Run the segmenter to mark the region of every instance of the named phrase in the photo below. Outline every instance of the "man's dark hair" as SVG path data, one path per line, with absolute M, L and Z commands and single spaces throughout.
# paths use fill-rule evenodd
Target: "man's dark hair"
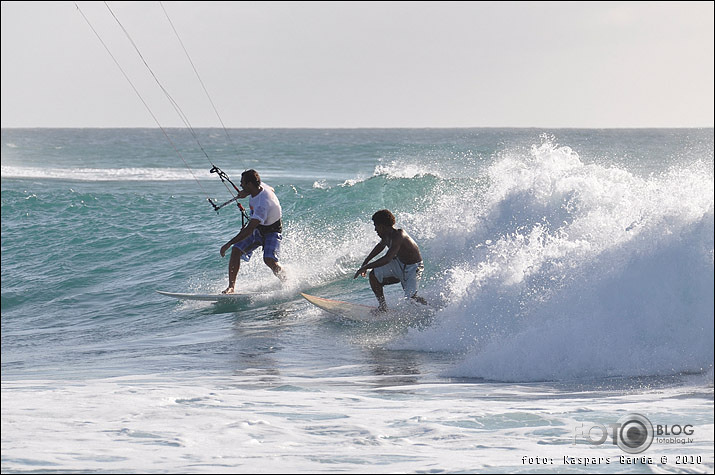
M 394 216 L 390 211 L 386 209 L 382 209 L 373 214 L 372 219 L 375 224 L 381 224 L 386 225 L 391 227 L 395 225 L 396 220 Z
M 253 169 L 249 169 L 249 170 L 244 171 L 241 176 L 247 183 L 252 183 L 256 185 L 254 186 L 260 186 L 261 182 L 259 174 L 254 170 Z

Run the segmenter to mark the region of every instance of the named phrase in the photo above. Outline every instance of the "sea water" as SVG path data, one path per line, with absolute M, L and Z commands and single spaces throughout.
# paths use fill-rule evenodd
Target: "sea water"
M 2 129 L 2 472 L 228 473 L 345 472 L 524 472 L 713 472 L 713 133 L 711 129 L 610 130 L 468 129 L 198 129 L 195 138 L 182 129 Z M 366 279 L 352 276 L 378 241 L 370 217 L 386 207 L 419 245 L 426 265 L 420 290 L 435 312 L 429 321 L 358 324 L 327 314 L 302 299 L 299 292 L 371 305 L 376 303 Z M 284 210 L 281 262 L 290 277 L 282 286 L 258 256 L 240 268 L 236 290 L 255 292 L 254 298 L 230 304 L 177 301 L 155 291 L 218 293 L 226 287 L 228 259 L 219 257 L 219 248 L 240 230 L 242 216 L 232 203 L 216 213 L 206 198 L 222 203 L 232 196 L 215 173 L 208 172 L 215 164 L 238 184 L 242 170 L 253 168 L 275 189 Z M 637 414 L 652 422 L 650 446 L 637 441 L 631 453 L 621 447 Z M 388 305 L 411 314 L 398 285 L 385 288 Z

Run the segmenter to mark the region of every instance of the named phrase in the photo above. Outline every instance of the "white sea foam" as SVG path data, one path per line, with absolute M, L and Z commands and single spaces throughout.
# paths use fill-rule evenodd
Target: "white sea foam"
M 666 422 L 692 425 L 694 432 L 688 445 L 654 442 L 646 456 L 658 456 L 655 463 L 638 465 L 647 468 L 674 466 L 675 455 L 699 457 L 701 462 L 688 468 L 704 472 L 712 468 L 713 423 L 700 423 L 692 414 L 705 414 L 712 409 L 711 392 L 687 386 L 630 392 L 620 390 L 560 388 L 539 385 L 459 384 L 380 385 L 380 377 L 321 378 L 318 374 L 255 376 L 248 371 L 239 375 L 184 374 L 139 376 L 81 381 L 2 381 L 3 471 L 80 471 L 196 473 L 281 472 L 415 473 L 424 471 L 533 473 L 535 466 L 524 457 L 549 459 L 548 470 L 564 471 L 564 457 L 609 457 L 609 466 L 617 466 L 623 453 L 610 438 L 600 446 L 587 445 L 577 437 L 582 427 L 618 421 L 625 411 L 645 414 L 655 424 Z M 670 465 L 662 465 L 661 456 L 670 457 Z
M 621 169 L 583 163 L 573 150 L 547 142 L 532 148 L 530 155 L 504 154 L 488 169 L 486 188 L 456 189 L 444 193 L 437 200 L 440 213 L 418 217 L 428 223 L 421 229 L 432 259 L 448 264 L 443 276 L 426 285 L 426 292 L 439 293 L 446 306 L 431 329 L 412 332 L 397 348 L 464 352 L 464 359 L 448 375 L 515 381 L 554 380 L 622 375 L 642 375 L 705 371 L 713 362 L 713 174 L 699 164 L 673 169 L 661 175 L 642 178 Z

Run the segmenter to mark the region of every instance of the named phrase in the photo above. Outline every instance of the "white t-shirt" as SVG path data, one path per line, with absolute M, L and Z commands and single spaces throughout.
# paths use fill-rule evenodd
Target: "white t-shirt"
M 262 190 L 255 197 L 251 196 L 249 200 L 250 216 L 251 219 L 257 219 L 261 225 L 270 225 L 281 219 L 282 211 L 279 201 L 274 192 L 274 189 L 264 183 L 261 184 Z

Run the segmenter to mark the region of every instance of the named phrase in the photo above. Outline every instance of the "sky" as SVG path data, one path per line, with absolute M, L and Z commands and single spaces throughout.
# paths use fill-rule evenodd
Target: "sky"
M 2 1 L 2 39 L 2 127 L 184 127 L 227 127 L 246 128 L 477 127 L 613 128 L 632 127 L 713 127 L 715 98 L 713 2 L 151 2 L 106 2 L 46 2 Z M 186 121 L 171 107 L 162 87 L 179 107 Z

